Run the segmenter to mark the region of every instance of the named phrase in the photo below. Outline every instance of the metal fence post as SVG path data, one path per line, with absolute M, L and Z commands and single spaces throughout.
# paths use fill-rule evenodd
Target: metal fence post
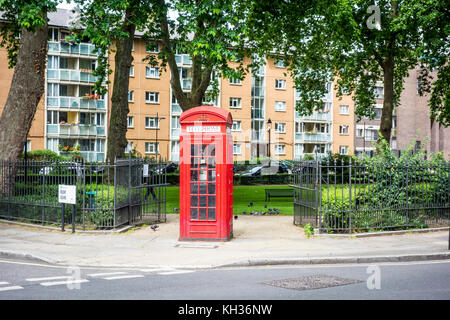
M 131 222 L 131 151 L 129 151 L 128 164 L 128 223 L 130 226 Z
M 352 194 L 352 182 L 351 184 L 352 178 L 352 160 L 350 157 L 349 162 L 349 233 L 352 233 Z

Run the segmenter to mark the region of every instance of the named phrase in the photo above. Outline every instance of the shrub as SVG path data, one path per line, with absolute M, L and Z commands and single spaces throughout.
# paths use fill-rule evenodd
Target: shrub
M 62 156 L 50 150 L 45 149 L 41 149 L 39 150 L 35 150 L 28 152 L 27 153 L 27 159 L 30 160 L 40 161 L 41 160 L 60 160 L 64 161 L 69 159 L 68 157 Z M 24 155 L 22 152 L 22 157 L 20 158 L 24 159 Z

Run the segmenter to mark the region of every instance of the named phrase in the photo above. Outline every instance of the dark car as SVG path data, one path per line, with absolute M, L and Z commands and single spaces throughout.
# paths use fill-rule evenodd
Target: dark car
M 172 173 L 176 171 L 178 167 L 178 164 L 174 162 L 170 162 L 163 166 L 161 166 L 153 170 L 154 175 L 155 174 L 168 173 Z

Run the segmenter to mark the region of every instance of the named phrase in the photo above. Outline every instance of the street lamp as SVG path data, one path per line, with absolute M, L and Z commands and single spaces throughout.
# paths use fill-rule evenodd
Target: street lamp
M 159 126 L 159 122 L 160 120 L 164 120 L 167 118 L 165 117 L 159 117 L 159 113 L 157 113 L 156 118 L 156 122 L 157 126 L 156 131 L 156 141 L 155 146 L 156 150 L 156 154 L 157 156 L 159 152 L 158 143 L 158 136 Z
M 271 155 L 271 126 L 272 122 L 270 118 L 269 118 L 267 122 L 268 132 L 268 153 L 269 161 L 269 165 L 270 167 Z

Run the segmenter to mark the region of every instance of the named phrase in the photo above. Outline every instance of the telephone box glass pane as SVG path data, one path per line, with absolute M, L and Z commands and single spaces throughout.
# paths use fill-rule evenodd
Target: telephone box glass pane
M 190 210 L 191 215 L 191 219 L 197 219 L 198 215 L 198 209 L 196 208 L 191 208 L 191 212 Z
M 198 181 L 198 170 L 191 170 L 191 181 Z
M 208 220 L 215 220 L 216 218 L 216 210 L 214 209 L 208 209 Z
M 216 205 L 216 197 L 214 196 L 209 196 L 208 199 L 208 207 L 215 207 Z
M 216 176 L 216 171 L 214 170 L 208 170 L 208 181 L 215 181 L 216 179 L 215 180 Z
M 198 205 L 198 196 L 191 196 L 191 207 L 197 207 Z
M 199 207 L 206 207 L 207 205 L 207 196 L 199 196 Z
M 198 154 L 198 145 L 191 145 L 191 156 L 197 156 Z
M 216 163 L 215 158 L 212 157 L 208 159 L 208 166 L 210 169 L 214 169 L 216 167 Z
M 215 194 L 215 183 L 209 183 L 208 186 L 208 194 Z
M 198 184 L 196 183 L 191 183 L 191 194 L 198 194 Z
M 203 183 L 199 184 L 199 194 L 207 194 L 207 184 Z
M 208 156 L 213 157 L 215 157 L 215 144 L 209 144 L 208 151 Z
M 207 209 L 199 209 L 199 220 L 206 220 Z
M 207 181 L 207 171 L 205 170 L 200 170 L 198 176 L 198 181 Z

